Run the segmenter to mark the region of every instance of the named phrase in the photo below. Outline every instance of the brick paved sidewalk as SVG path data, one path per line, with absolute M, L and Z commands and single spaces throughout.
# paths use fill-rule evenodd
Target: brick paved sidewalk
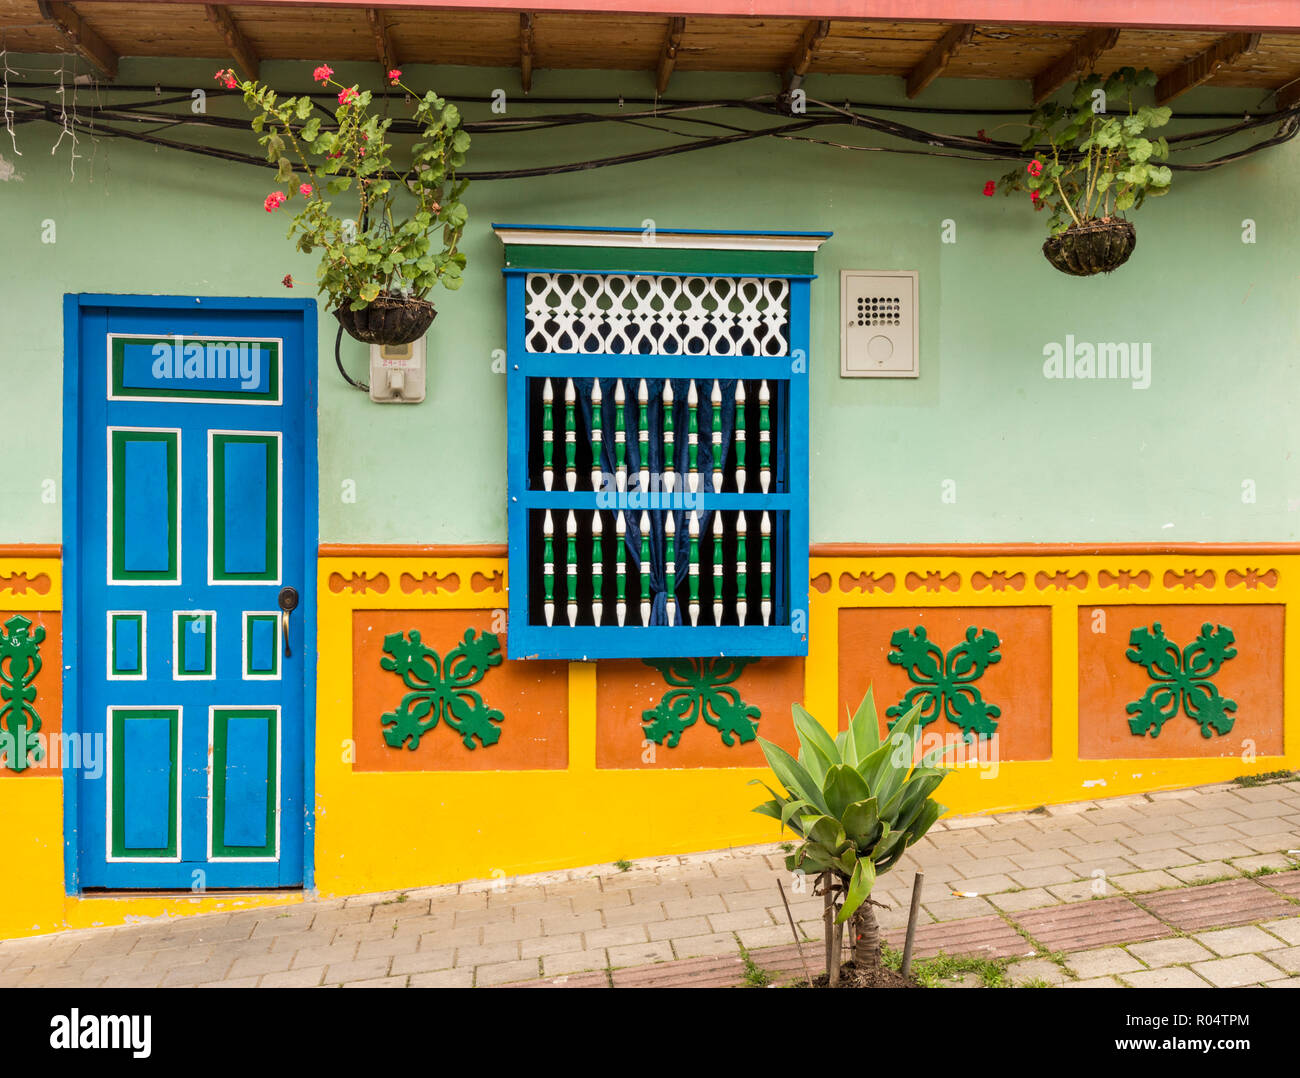
M 746 976 L 739 948 L 779 981 L 801 969 L 776 884 L 792 888 L 778 845 L 636 861 L 626 872 L 611 864 L 502 881 L 475 881 L 456 885 L 0 941 L 0 987 L 79 986 L 377 987 L 559 985 L 740 984 Z M 965 954 L 1000 962 L 1008 982 L 1079 987 L 1300 986 L 1300 781 L 1284 781 L 1246 788 L 1230 784 L 1064 805 L 1031 812 L 956 818 L 938 824 L 876 888 L 881 923 L 893 943 L 901 939 L 914 871 L 926 873 L 917 956 Z M 789 893 L 810 963 L 819 955 L 821 899 Z M 976 983 L 970 972 L 951 983 Z

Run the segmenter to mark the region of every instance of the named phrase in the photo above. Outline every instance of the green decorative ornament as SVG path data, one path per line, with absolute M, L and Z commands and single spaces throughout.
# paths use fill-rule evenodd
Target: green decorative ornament
M 42 721 L 34 706 L 37 691 L 32 684 L 43 665 L 39 652 L 46 635 L 43 626 L 32 631 L 32 621 L 20 615 L 14 615 L 0 627 L 0 757 L 10 770 L 20 772 L 43 759 L 45 753 L 32 738 L 41 729 Z
M 398 674 L 409 690 L 395 711 L 382 715 L 384 739 L 393 749 L 405 746 L 412 751 L 419 747 L 420 739 L 437 725 L 440 719 L 460 736 L 466 749 L 475 750 L 475 738 L 483 748 L 496 744 L 502 731 L 498 728 L 504 717 L 500 711 L 487 707 L 480 695 L 470 687 L 481 681 L 489 669 L 503 662 L 497 634 L 466 630 L 463 641 L 443 656 L 422 644 L 419 630 L 389 634 L 384 639 L 383 651 L 391 657 L 380 659 L 381 668 Z
M 1221 695 L 1212 680 L 1225 662 L 1236 657 L 1235 638 L 1230 628 L 1204 623 L 1194 641 L 1181 650 L 1166 637 L 1159 622 L 1150 627 L 1138 627 L 1131 631 L 1127 659 L 1144 667 L 1154 682 L 1139 700 L 1128 703 L 1126 710 L 1133 717 L 1128 720 L 1132 735 L 1158 737 L 1164 723 L 1182 711 L 1200 725 L 1202 737 L 1228 734 L 1234 726 L 1237 703 Z
M 684 731 L 701 718 L 716 729 L 727 748 L 753 741 L 757 735 L 757 724 L 762 712 L 755 706 L 746 704 L 732 685 L 746 666 L 758 660 L 751 658 L 732 659 L 681 659 L 643 660 L 647 666 L 659 670 L 670 687 L 655 707 L 644 711 L 642 721 L 648 739 L 669 748 L 676 747 Z
M 893 632 L 888 662 L 905 667 L 914 686 L 899 703 L 885 710 L 891 719 L 890 728 L 915 705 L 920 705 L 919 725 L 925 726 L 943 715 L 962 729 L 965 741 L 970 742 L 973 736 L 988 737 L 996 732 L 1001 708 L 985 701 L 976 684 L 987 668 L 1001 660 L 999 638 L 992 630 L 967 627 L 964 641 L 946 652 L 927 638 L 925 626 L 917 626 L 914 630 L 902 629 Z

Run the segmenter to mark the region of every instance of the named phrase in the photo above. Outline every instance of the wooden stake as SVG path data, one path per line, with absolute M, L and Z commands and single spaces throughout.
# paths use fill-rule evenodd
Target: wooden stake
M 813 979 L 806 961 L 801 942 L 784 889 L 782 882 L 778 877 L 778 888 L 784 905 L 801 962 L 809 987 L 812 987 Z
M 916 922 L 918 914 L 924 877 L 923 871 L 915 874 L 901 967 L 900 972 L 905 978 L 908 974 L 910 969 Z

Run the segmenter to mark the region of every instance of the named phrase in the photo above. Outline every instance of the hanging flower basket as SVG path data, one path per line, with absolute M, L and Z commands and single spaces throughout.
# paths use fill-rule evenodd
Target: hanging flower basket
M 354 311 L 346 303 L 332 312 L 348 334 L 357 340 L 367 344 L 396 345 L 413 342 L 425 334 L 437 314 L 433 304 L 426 300 L 381 291 L 377 298 L 365 307 Z
M 1113 217 L 1108 219 L 1093 219 L 1069 227 L 1062 232 L 1049 237 L 1043 244 L 1043 253 L 1050 263 L 1059 271 L 1075 276 L 1089 276 L 1113 271 L 1128 260 L 1136 246 L 1136 227 L 1129 221 Z

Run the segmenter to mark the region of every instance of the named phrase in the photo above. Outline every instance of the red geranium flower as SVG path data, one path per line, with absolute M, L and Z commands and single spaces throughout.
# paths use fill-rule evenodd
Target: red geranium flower
M 237 89 L 239 84 L 234 74 L 232 69 L 225 69 L 219 70 L 214 74 L 214 79 L 222 84 L 226 89 Z
M 321 65 L 316 68 L 313 73 L 313 79 L 323 84 L 327 82 L 334 72 L 328 65 Z
M 353 88 L 345 88 L 338 94 L 338 104 L 343 105 L 358 97 L 358 92 Z
M 286 274 L 282 281 L 283 286 L 287 288 L 291 288 L 295 285 L 291 274 Z
M 267 196 L 264 202 L 264 208 L 269 213 L 279 208 L 286 200 L 286 195 L 282 192 L 276 191 Z
M 392 84 L 396 85 L 401 76 L 401 70 L 394 68 L 387 73 L 387 76 Z
M 307 197 L 310 197 L 313 192 L 313 187 L 309 184 L 302 184 L 299 189 L 302 194 Z
M 1031 201 L 1035 203 L 1039 203 L 1040 196 L 1039 191 L 1035 190 L 1030 192 Z
M 1043 169 L 1042 163 L 1035 159 L 1028 164 L 1027 169 L 1029 175 L 1036 178 L 1042 175 Z
M 991 140 L 984 129 L 979 129 L 977 132 L 977 137 L 982 141 L 986 142 L 990 142 Z
M 995 193 L 996 189 L 996 185 L 995 181 L 987 181 L 983 189 L 983 194 L 988 197 L 992 197 Z

